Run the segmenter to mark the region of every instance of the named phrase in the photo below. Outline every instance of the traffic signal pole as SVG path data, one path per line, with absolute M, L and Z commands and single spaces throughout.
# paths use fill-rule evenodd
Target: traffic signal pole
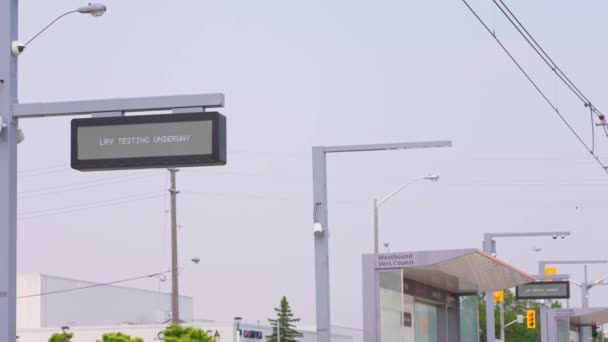
M 499 303 L 500 319 L 500 340 L 503 342 L 505 341 L 505 331 L 504 312 L 504 301 L 503 301 Z

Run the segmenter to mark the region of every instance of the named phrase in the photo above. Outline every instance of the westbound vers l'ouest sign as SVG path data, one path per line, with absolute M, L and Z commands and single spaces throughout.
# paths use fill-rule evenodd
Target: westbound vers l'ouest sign
M 71 167 L 82 171 L 140 169 L 222 165 L 226 165 L 226 117 L 217 112 L 203 112 L 198 113 L 144 115 L 78 119 L 71 120 Z

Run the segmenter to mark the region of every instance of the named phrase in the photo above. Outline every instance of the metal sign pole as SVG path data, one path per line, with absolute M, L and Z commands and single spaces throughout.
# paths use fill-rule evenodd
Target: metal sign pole
M 316 223 L 320 223 L 323 228 L 322 234 L 316 235 L 314 239 L 315 255 L 315 279 L 316 301 L 316 320 L 317 342 L 330 342 L 331 330 L 330 289 L 329 260 L 328 228 L 327 195 L 326 158 L 325 149 L 322 147 L 314 147 L 312 151 L 313 171 L 313 203 L 314 219 Z
M 543 299 L 540 304 L 540 320 L 539 325 L 540 323 L 541 338 L 541 342 L 547 342 L 548 340 L 548 324 L 546 308 L 545 302 Z M 546 273 L 545 268 L 546 264 L 542 262 L 539 261 L 538 270 L 538 274 L 541 275 Z
M 18 0 L 0 0 L 0 165 L 0 342 L 16 342 L 16 334 L 17 238 L 17 163 L 18 118 L 25 117 L 61 116 L 72 115 L 89 115 L 95 113 L 160 110 L 193 107 L 224 107 L 224 94 L 187 95 L 139 98 L 47 103 L 17 104 L 17 84 L 18 78 L 17 59 L 11 52 L 11 43 L 18 40 Z
M 493 292 L 489 291 L 485 293 L 484 299 L 486 304 L 486 342 L 495 342 L 496 338 L 495 331 L 495 303 L 493 299 Z M 488 235 L 484 235 L 483 246 L 483 251 L 488 254 L 492 254 L 495 252 L 492 247 L 493 245 L 492 238 Z
M 17 40 L 18 28 L 18 0 L 0 0 L 0 115 L 1 119 L 0 152 L 0 341 L 16 341 L 16 303 L 17 223 L 16 219 L 17 211 L 17 121 L 12 114 L 13 106 L 17 101 L 17 59 L 12 55 L 10 50 L 11 42 Z

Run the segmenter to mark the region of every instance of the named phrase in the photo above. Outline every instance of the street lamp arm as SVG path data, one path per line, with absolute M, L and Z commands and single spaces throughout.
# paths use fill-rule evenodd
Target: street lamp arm
M 397 194 L 409 185 L 418 180 L 425 179 L 433 181 L 431 182 L 435 182 L 439 179 L 439 175 L 427 175 L 429 176 L 425 176 L 417 177 L 411 180 L 380 200 L 376 202 L 376 208 L 380 206 L 381 204 Z
M 426 177 L 416 177 L 400 187 L 382 199 L 377 202 L 377 204 L 378 208 L 381 204 L 394 196 L 408 186 L 414 182 L 421 179 L 423 179 Z
M 604 283 L 604 281 L 608 279 L 608 276 L 605 277 L 599 280 L 595 281 L 587 286 L 589 287 L 587 288 L 591 288 L 598 285 L 603 285 Z
M 570 282 L 575 285 L 579 287 L 581 287 L 584 285 L 580 283 L 573 280 L 569 279 L 569 283 Z
M 69 11 L 59 16 L 52 21 L 41 30 L 28 40 L 24 43 L 25 48 L 30 42 L 31 42 L 39 36 L 44 32 L 51 26 L 56 22 L 62 18 L 72 13 L 75 13 L 79 11 L 77 10 L 71 10 L 73 11 Z
M 78 8 L 64 13 L 58 16 L 41 30 L 29 39 L 24 43 L 17 41 L 12 41 L 11 46 L 11 50 L 12 54 L 16 57 L 20 55 L 24 50 L 32 41 L 38 37 L 50 27 L 62 18 L 72 13 L 90 14 L 94 17 L 98 17 L 103 15 L 106 12 L 107 8 L 105 5 L 97 3 L 89 3 L 88 5 L 84 6 Z

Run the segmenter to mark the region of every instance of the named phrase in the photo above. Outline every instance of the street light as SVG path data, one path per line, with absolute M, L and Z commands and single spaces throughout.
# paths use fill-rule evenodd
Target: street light
M 240 325 L 242 318 L 243 317 L 238 316 L 236 317 L 234 317 L 234 322 L 236 337 L 236 342 L 240 342 Z
M 28 44 L 34 40 L 56 22 L 62 18 L 72 13 L 90 14 L 94 17 L 98 17 L 103 15 L 106 12 L 107 8 L 105 5 L 96 3 L 95 4 L 89 3 L 88 5 L 77 8 L 77 9 L 66 12 L 56 18 L 41 30 L 24 43 L 17 41 L 13 41 L 11 44 L 11 51 L 14 56 L 18 56 L 24 51 Z
M 200 260 L 200 258 L 198 257 L 193 257 L 189 260 L 193 263 L 192 264 L 199 264 Z M 186 264 L 185 266 L 179 268 L 179 270 L 177 274 L 178 276 L 191 264 Z
M 105 5 L 96 3 L 94 4 L 90 3 L 87 5 L 79 8 L 76 10 L 80 13 L 86 14 L 90 14 L 94 17 L 98 17 L 103 15 L 106 11 L 107 9 Z
M 438 181 L 439 177 L 438 175 L 429 175 L 427 176 L 417 177 L 411 180 L 392 192 L 381 200 L 374 199 L 373 205 L 374 207 L 374 253 L 377 254 L 379 253 L 379 238 L 378 215 L 378 210 L 379 206 L 389 199 L 394 196 L 408 186 L 416 181 L 421 180 L 429 180 L 432 182 Z
M 495 237 L 530 237 L 551 236 L 554 240 L 560 237 L 563 239 L 571 234 L 570 232 L 562 231 L 554 231 L 552 232 L 532 232 L 510 233 L 485 233 L 483 243 L 483 252 L 490 254 L 495 257 L 497 252 L 496 247 Z M 494 313 L 495 305 L 492 292 L 486 292 L 484 298 L 486 305 L 486 322 L 487 342 L 495 342 L 495 324 Z M 504 319 L 502 309 L 501 312 L 501 340 L 504 340 Z M 545 341 L 546 332 L 541 328 L 541 335 L 542 341 Z M 545 320 L 541 320 L 541 324 Z
M 69 330 L 69 326 L 63 326 L 61 327 L 63 335 L 63 340 L 64 342 L 68 342 L 69 340 L 67 330 Z

